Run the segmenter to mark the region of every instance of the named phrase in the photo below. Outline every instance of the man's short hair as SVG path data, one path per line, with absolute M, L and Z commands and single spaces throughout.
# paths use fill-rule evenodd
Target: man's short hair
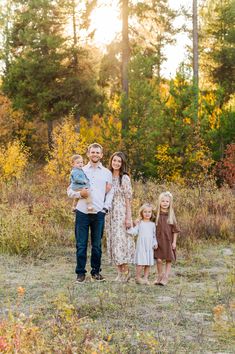
M 97 148 L 101 149 L 101 152 L 103 152 L 103 148 L 100 144 L 96 143 L 93 143 L 89 145 L 87 151 L 88 152 L 89 152 L 91 148 Z

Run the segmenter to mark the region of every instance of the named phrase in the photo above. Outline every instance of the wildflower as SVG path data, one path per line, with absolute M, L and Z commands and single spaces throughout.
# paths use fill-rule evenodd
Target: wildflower
M 18 287 L 17 290 L 17 292 L 19 296 L 23 296 L 25 293 L 25 288 L 21 287 Z
M 221 315 L 224 311 L 224 306 L 222 305 L 218 305 L 213 308 L 214 315 L 218 315 L 217 316 Z
M 0 336 L 0 352 L 3 352 L 7 347 L 7 343 L 4 337 L 2 336 Z

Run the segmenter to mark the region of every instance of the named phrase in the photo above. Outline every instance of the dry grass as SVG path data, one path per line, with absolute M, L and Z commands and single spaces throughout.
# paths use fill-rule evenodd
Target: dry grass
M 2 186 L 0 205 L 0 318 L 0 352 L 7 353 L 107 353 L 129 354 L 156 353 L 233 353 L 234 344 L 234 247 L 230 244 L 234 236 L 232 213 L 233 208 L 232 193 L 229 188 L 217 189 L 213 183 L 203 187 L 192 189 L 176 185 L 157 185 L 153 182 L 144 183 L 134 182 L 133 217 L 137 216 L 139 206 L 144 202 L 156 203 L 159 193 L 165 190 L 169 190 L 174 194 L 176 214 L 182 231 L 179 241 L 178 261 L 173 270 L 172 279 L 167 287 L 150 286 L 146 287 L 136 285 L 133 278 L 129 284 L 117 284 L 112 281 L 115 277 L 115 268 L 109 267 L 104 256 L 103 274 L 109 279 L 105 284 L 94 283 L 89 280 L 82 286 L 76 285 L 74 281 L 75 254 L 73 228 L 74 216 L 70 211 L 71 202 L 66 195 L 66 186 L 49 184 L 44 175 L 36 173 L 16 185 Z
M 227 244 L 217 243 L 200 243 L 194 250 L 194 257 L 186 259 L 182 251 L 179 252 L 179 259 L 173 270 L 172 278 L 167 287 L 136 285 L 133 278 L 129 284 L 118 284 L 112 281 L 115 276 L 115 270 L 104 261 L 103 272 L 107 279 L 107 283 L 99 284 L 90 281 L 89 275 L 85 284 L 77 285 L 74 281 L 74 249 L 55 249 L 47 254 L 45 259 L 23 259 L 18 256 L 1 256 L 0 263 L 1 285 L 0 289 L 1 316 L 8 325 L 8 333 L 6 327 L 0 325 L 0 336 L 11 346 L 16 324 L 21 323 L 23 353 L 31 353 L 30 348 L 36 348 L 35 353 L 159 353 L 232 353 L 234 346 L 234 275 L 233 262 L 235 249 Z M 24 336 L 25 331 L 32 334 L 28 340 Z M 26 290 L 23 295 L 21 287 Z M 155 278 L 152 271 L 151 279 Z
M 66 193 L 66 185 L 58 185 L 50 184 L 43 173 L 38 172 L 31 175 L 16 185 L 2 186 L 0 205 L 0 252 L 33 256 L 37 257 L 45 252 L 50 247 L 54 245 L 73 246 L 73 230 L 74 216 L 71 212 L 71 200 L 68 200 Z M 234 236 L 233 210 L 234 206 L 232 191 L 228 188 L 218 189 L 212 181 L 205 186 L 192 189 L 174 184 L 168 185 L 157 185 L 153 182 L 133 182 L 134 193 L 133 204 L 133 217 L 137 216 L 140 205 L 144 202 L 152 202 L 155 206 L 159 193 L 165 190 L 169 190 L 174 194 L 175 209 L 179 224 L 182 231 L 179 240 L 180 245 L 190 254 L 194 243 L 201 239 L 216 240 L 232 240 Z M 31 180 L 35 181 L 34 185 Z

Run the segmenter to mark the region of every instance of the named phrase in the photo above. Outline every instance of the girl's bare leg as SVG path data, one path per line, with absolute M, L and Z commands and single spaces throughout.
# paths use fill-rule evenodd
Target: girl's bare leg
M 156 265 L 157 271 L 157 275 L 155 280 L 153 284 L 156 285 L 158 285 L 162 279 L 163 275 L 163 261 L 161 259 L 157 259 L 157 263 Z
M 168 278 L 170 274 L 171 270 L 171 263 L 173 262 L 169 261 L 166 261 L 166 269 L 165 276 Z
M 171 261 L 166 261 L 166 268 L 165 268 L 166 270 L 164 275 L 161 281 L 160 282 L 161 285 L 166 285 L 168 283 L 168 279 L 170 274 L 171 268 Z
M 136 268 L 136 282 L 137 284 L 141 284 L 143 283 L 142 276 L 141 278 L 142 274 L 142 270 L 143 266 L 139 265 L 137 265 Z
M 144 280 L 145 284 L 149 284 L 148 285 L 150 284 L 148 279 L 149 277 L 150 270 L 150 266 L 144 266 Z
M 123 282 L 128 282 L 131 276 L 130 273 L 128 264 L 123 264 L 122 267 L 122 278 Z
M 118 273 L 116 279 L 115 277 L 115 281 L 121 281 L 122 271 L 122 265 L 117 265 L 117 271 Z

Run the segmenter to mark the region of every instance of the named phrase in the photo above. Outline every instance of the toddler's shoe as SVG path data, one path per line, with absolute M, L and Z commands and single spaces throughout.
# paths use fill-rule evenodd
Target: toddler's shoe
M 87 210 L 88 214 L 97 214 L 97 213 L 92 206 L 88 206 L 90 207 L 87 207 Z

